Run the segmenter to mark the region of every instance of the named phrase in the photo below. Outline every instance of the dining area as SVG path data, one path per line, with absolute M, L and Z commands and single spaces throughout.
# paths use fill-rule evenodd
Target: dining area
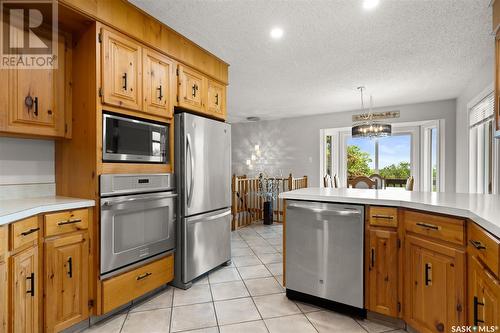
M 403 189 L 407 191 L 413 191 L 415 181 L 413 176 L 409 176 L 408 178 L 385 178 L 379 174 L 373 174 L 369 176 L 362 176 L 348 177 L 347 182 L 347 188 L 370 189 Z M 340 182 L 338 175 L 334 174 L 333 176 L 326 174 L 323 178 L 323 186 L 326 188 L 339 188 L 343 187 Z

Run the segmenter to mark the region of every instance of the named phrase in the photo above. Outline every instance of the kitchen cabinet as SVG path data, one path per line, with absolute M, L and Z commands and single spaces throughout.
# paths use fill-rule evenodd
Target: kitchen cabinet
M 420 332 L 450 332 L 452 326 L 465 324 L 465 255 L 464 251 L 429 240 L 411 235 L 406 235 L 405 254 L 406 262 L 405 275 L 405 321 Z
M 398 234 L 396 230 L 386 230 L 370 228 L 368 233 L 369 241 L 368 279 L 369 281 L 369 297 L 368 310 L 389 316 L 398 317 L 398 257 L 399 253 L 398 242 Z
M 99 37 L 102 42 L 102 95 L 103 103 L 136 110 L 142 110 L 142 56 L 142 48 L 139 43 L 121 34 L 106 28 L 103 28 Z
M 12 332 L 17 333 L 39 332 L 39 301 L 41 293 L 39 287 L 40 283 L 38 249 L 38 244 L 11 256 L 10 261 L 11 280 L 12 282 L 10 286 L 11 290 L 11 322 Z
M 175 66 L 173 61 L 167 57 L 150 49 L 144 48 L 143 51 L 143 75 L 144 73 L 143 88 L 144 98 L 143 111 L 150 114 L 162 117 L 171 118 L 173 113 L 173 104 L 174 94 L 176 87 Z
M 71 49 L 65 46 L 71 43 L 71 38 L 60 33 L 58 40 L 58 53 L 59 59 L 57 69 L 17 69 L 3 70 L 2 74 L 7 74 L 5 78 L 8 82 L 6 91 L 1 94 L 8 101 L 3 101 L 7 110 L 2 116 L 7 118 L 0 122 L 0 132 L 13 133 L 22 135 L 60 137 L 69 137 L 71 124 Z
M 208 80 L 207 99 L 207 113 L 217 118 L 224 120 L 226 119 L 226 88 L 224 85 L 212 80 Z
M 178 106 L 204 113 L 205 109 L 203 98 L 206 88 L 206 78 L 202 74 L 183 65 L 178 65 Z
M 8 306 L 8 265 L 6 261 L 0 261 L 0 332 L 7 332 L 8 314 L 9 307 Z
M 480 326 L 497 326 L 500 322 L 500 283 L 478 259 L 477 257 L 470 255 L 468 257 L 468 287 L 469 325 Z
M 58 331 L 62 330 L 87 318 L 88 316 L 88 283 L 89 245 L 87 233 L 78 232 L 45 240 L 45 262 L 44 269 L 45 283 L 44 288 L 45 302 L 45 330 L 49 332 Z

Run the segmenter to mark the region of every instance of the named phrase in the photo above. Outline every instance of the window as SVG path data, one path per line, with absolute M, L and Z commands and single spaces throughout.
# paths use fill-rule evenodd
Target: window
M 326 135 L 325 138 L 325 166 L 326 172 L 324 172 L 332 177 L 333 177 L 333 159 L 332 155 L 333 147 L 333 139 L 332 135 Z
M 439 192 L 441 188 L 440 169 L 440 151 L 439 128 L 438 123 L 432 122 L 422 126 L 423 140 L 422 155 L 423 153 L 423 185 L 422 187 L 423 191 Z
M 474 193 L 493 193 L 493 178 L 494 144 L 493 140 L 494 124 L 494 95 L 491 93 L 470 108 L 469 113 L 469 192 Z

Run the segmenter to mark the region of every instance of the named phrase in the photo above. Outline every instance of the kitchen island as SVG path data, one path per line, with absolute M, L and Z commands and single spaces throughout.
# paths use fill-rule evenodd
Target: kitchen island
M 363 230 L 354 229 L 364 237 L 361 243 L 363 256 L 354 263 L 350 257 L 345 260 L 345 270 L 363 264 L 363 289 L 364 300 L 362 310 L 401 320 L 419 332 L 449 332 L 456 325 L 499 325 L 500 321 L 500 195 L 411 192 L 393 189 L 378 190 L 317 188 L 307 188 L 283 193 L 279 196 L 286 200 L 284 228 L 284 276 L 288 297 L 306 296 L 322 305 L 336 304 L 338 299 L 323 299 L 322 293 L 312 294 L 306 290 L 296 290 L 297 284 L 287 284 L 287 276 L 294 274 L 294 281 L 305 280 L 302 285 L 317 284 L 319 290 L 351 289 L 350 283 L 338 284 L 338 273 L 333 273 L 329 266 L 340 254 L 338 233 L 345 233 L 344 228 L 332 214 L 344 217 L 361 206 L 363 213 Z M 305 229 L 317 238 L 313 246 L 317 251 L 306 260 L 302 266 L 323 267 L 313 274 L 298 268 L 296 254 L 302 251 L 292 239 L 301 224 L 312 224 L 315 228 Z M 296 212 L 301 206 L 303 211 L 299 217 Z M 309 209 L 309 216 L 305 212 L 305 208 Z

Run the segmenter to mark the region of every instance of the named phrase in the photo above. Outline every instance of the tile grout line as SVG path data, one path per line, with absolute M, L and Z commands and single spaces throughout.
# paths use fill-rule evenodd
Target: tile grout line
M 211 296 L 212 302 L 212 304 L 214 311 L 216 322 L 217 330 L 220 331 L 220 327 L 218 318 L 217 311 L 215 305 L 215 300 L 213 295 L 212 286 L 212 282 L 211 284 L 209 277 L 208 280 L 208 284 Z
M 173 301 L 174 293 L 174 288 L 176 287 L 171 286 L 172 290 L 171 302 L 170 313 L 169 329 L 168 332 L 170 333 L 172 330 L 173 311 L 174 307 Z

